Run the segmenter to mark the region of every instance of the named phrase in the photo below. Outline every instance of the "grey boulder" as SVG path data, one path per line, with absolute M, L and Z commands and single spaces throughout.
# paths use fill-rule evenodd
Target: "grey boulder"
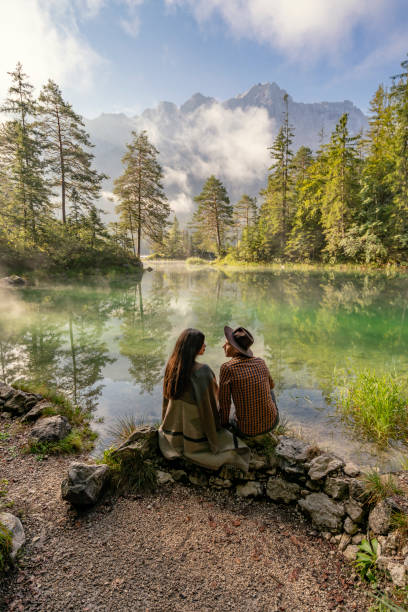
M 344 462 L 339 458 L 330 454 L 326 453 L 314 458 L 310 463 L 309 471 L 308 473 L 309 477 L 312 481 L 317 480 L 321 480 L 330 473 L 335 471 L 344 465 Z
M 76 462 L 69 466 L 67 478 L 62 481 L 61 488 L 62 498 L 77 507 L 89 506 L 95 504 L 98 499 L 109 474 L 109 468 L 106 464 L 96 465 L 92 465 Z
M 256 481 L 248 481 L 247 483 L 236 486 L 236 494 L 240 497 L 260 497 L 263 493 L 263 487 L 261 483 Z
M 375 535 L 386 535 L 390 528 L 391 524 L 391 520 L 392 508 L 385 500 L 381 500 L 383 501 L 378 502 L 375 506 L 370 512 L 368 520 L 369 526 Z
M 312 457 L 314 450 L 312 446 L 298 439 L 285 436 L 282 436 L 275 450 L 277 456 L 285 461 L 289 464 L 300 463 L 306 462 Z
M 349 488 L 348 482 L 346 479 L 338 477 L 328 477 L 325 484 L 324 491 L 328 495 L 337 500 L 343 499 L 347 496 Z
M 14 560 L 18 552 L 25 543 L 25 535 L 23 527 L 21 521 L 15 516 L 10 513 L 6 512 L 2 512 L 0 515 L 0 523 L 11 533 L 12 541 L 12 547 L 10 555 L 11 559 Z
M 158 433 L 156 428 L 152 426 L 144 425 L 136 428 L 123 444 L 122 444 L 113 452 L 113 456 L 117 456 L 128 459 L 145 459 L 149 457 L 153 457 L 157 454 L 158 444 Z
M 266 492 L 267 497 L 271 500 L 280 502 L 289 503 L 295 501 L 299 498 L 301 494 L 301 490 L 300 486 L 295 483 L 288 482 L 281 478 L 270 478 L 267 483 Z
M 60 415 L 42 418 L 36 422 L 30 434 L 32 439 L 36 442 L 53 442 L 61 440 L 69 434 L 72 428 L 67 418 Z
M 24 392 L 25 391 L 18 391 L 13 389 L 13 393 L 5 402 L 3 408 L 5 411 L 9 412 L 14 416 L 21 416 L 28 412 L 38 401 L 38 397 L 36 395 Z
M 41 417 L 47 409 L 53 409 L 55 412 L 55 408 L 52 403 L 47 400 L 43 400 L 38 402 L 25 414 L 21 420 L 22 422 L 26 422 L 35 421 Z
M 344 506 L 342 503 L 333 501 L 325 493 L 312 493 L 304 499 L 301 499 L 298 503 L 302 510 L 308 515 L 309 515 L 313 522 L 318 528 L 328 530 L 332 532 L 340 532 L 342 528 L 342 519 L 345 513 Z

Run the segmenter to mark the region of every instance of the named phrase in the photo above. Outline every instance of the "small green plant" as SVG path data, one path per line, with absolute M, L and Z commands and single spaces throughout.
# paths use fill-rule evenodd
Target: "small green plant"
M 400 463 L 402 470 L 408 471 L 408 456 L 404 455 L 401 455 L 400 459 Z
M 0 482 L 0 498 L 6 496 L 8 492 L 8 488 L 9 482 L 7 479 L 1 479 Z
M 340 376 L 335 374 L 335 382 L 338 389 L 336 400 L 338 409 L 345 420 L 362 436 L 377 443 L 381 446 L 385 446 L 390 440 L 406 440 L 408 436 L 408 384 L 407 379 L 388 372 L 383 374 L 378 374 L 374 371 L 364 369 L 353 376 L 343 372 Z
M 7 528 L 0 522 L 0 574 L 5 572 L 10 562 L 10 555 L 12 548 L 12 538 L 11 534 Z
M 396 603 L 390 600 L 388 596 L 384 594 L 378 595 L 380 596 L 374 595 L 377 603 L 369 608 L 369 612 L 406 612 L 408 607 L 401 607 Z
M 10 432 L 0 431 L 0 442 L 8 440 L 10 437 Z
M 154 488 L 156 484 L 156 472 L 151 464 L 135 454 L 131 456 L 125 455 L 119 456 L 115 455 L 115 448 L 111 447 L 105 450 L 102 458 L 100 462 L 106 464 L 110 467 L 110 480 L 111 487 L 115 492 L 120 493 L 131 492 L 143 490 L 150 490 Z
M 370 504 L 374 504 L 388 497 L 391 497 L 395 495 L 400 495 L 402 491 L 391 474 L 383 475 L 379 473 L 379 471 L 373 469 L 363 474 L 362 478 L 365 488 L 366 501 Z
M 356 558 L 355 566 L 360 575 L 361 578 L 375 584 L 377 581 L 375 570 L 377 559 L 377 553 L 378 543 L 376 539 L 368 540 L 364 538 L 359 546 Z
M 399 511 L 393 513 L 391 517 L 391 524 L 392 528 L 398 531 L 398 532 L 405 541 L 408 539 L 408 514 Z
M 134 414 L 130 413 L 124 415 L 117 418 L 114 423 L 107 431 L 108 435 L 111 437 L 114 443 L 119 444 L 125 441 L 137 428 L 139 426 L 143 424 L 143 420 Z
M 280 417 L 278 425 L 277 425 L 273 431 L 276 435 L 288 435 L 290 428 L 289 421 L 286 417 L 282 416 L 283 417 Z

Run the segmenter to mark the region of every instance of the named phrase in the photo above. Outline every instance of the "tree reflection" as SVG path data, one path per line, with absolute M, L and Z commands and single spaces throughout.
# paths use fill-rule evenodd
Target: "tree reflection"
M 142 286 L 141 282 L 136 283 L 132 291 L 130 300 L 122 316 L 120 347 L 121 354 L 127 357 L 131 363 L 129 370 L 133 380 L 140 386 L 141 393 L 145 392 L 151 393 L 156 385 L 162 380 L 164 366 L 166 358 L 166 350 L 167 340 L 171 330 L 169 319 L 169 296 L 164 285 L 162 275 L 156 275 L 148 298 L 143 301 Z

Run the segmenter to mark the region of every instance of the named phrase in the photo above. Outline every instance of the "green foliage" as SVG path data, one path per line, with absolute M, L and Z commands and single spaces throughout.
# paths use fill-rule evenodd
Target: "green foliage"
M 376 539 L 369 540 L 363 539 L 358 550 L 355 563 L 356 568 L 362 579 L 366 580 L 372 583 L 376 583 L 377 580 L 375 568 L 377 560 L 377 553 L 378 543 Z
M 344 374 L 343 380 L 336 383 L 340 386 L 337 402 L 338 408 L 345 419 L 364 437 L 374 441 L 381 445 L 385 445 L 391 440 L 406 440 L 408 435 L 408 384 L 406 379 L 390 373 L 378 374 L 374 371 L 362 370 L 353 377 Z
M 102 458 L 100 462 L 106 464 L 110 467 L 110 486 L 116 492 L 122 494 L 128 492 L 133 492 L 143 490 L 153 490 L 156 484 L 156 473 L 152 465 L 148 462 L 143 460 L 142 457 L 134 454 L 131 459 L 128 455 L 120 457 L 114 455 L 115 448 L 113 447 L 105 450 Z
M 122 443 L 142 424 L 142 420 L 133 413 L 130 413 L 116 418 L 114 424 L 109 427 L 107 432 L 108 434 L 116 444 Z
M 391 526 L 396 530 L 397 530 L 404 540 L 405 542 L 408 537 L 408 514 L 398 511 L 392 514 L 391 521 Z
M 190 257 L 186 259 L 186 263 L 189 265 L 207 265 L 211 262 L 210 261 L 199 257 Z
M 89 449 L 93 446 L 88 439 L 88 445 L 84 444 L 85 441 L 82 432 L 74 429 L 74 430 L 61 440 L 53 442 L 33 442 L 29 444 L 28 452 L 42 457 L 46 455 L 77 454 Z
M 114 192 L 119 201 L 115 211 L 119 214 L 121 228 L 124 235 L 130 236 L 130 242 L 135 256 L 140 257 L 140 252 L 142 235 L 146 237 L 153 246 L 162 244 L 170 208 L 162 186 L 163 171 L 157 160 L 158 150 L 150 143 L 146 130 L 139 133 L 132 131 L 133 141 L 127 145 L 127 151 L 122 159 L 125 168 L 121 176 L 115 180 Z
M 373 505 L 386 498 L 401 494 L 401 490 L 395 481 L 394 477 L 390 474 L 384 475 L 380 474 L 376 469 L 372 469 L 362 475 L 362 479 L 365 490 L 364 496 L 368 504 Z
M 198 205 L 198 209 L 194 212 L 191 224 L 195 231 L 194 237 L 198 245 L 207 252 L 213 253 L 219 256 L 224 254 L 226 234 L 233 224 L 233 210 L 226 190 L 222 182 L 212 175 L 206 181 L 200 194 L 194 198 Z
M 10 555 L 12 548 L 12 538 L 11 534 L 7 528 L 0 522 L 0 574 L 5 572 L 10 563 Z

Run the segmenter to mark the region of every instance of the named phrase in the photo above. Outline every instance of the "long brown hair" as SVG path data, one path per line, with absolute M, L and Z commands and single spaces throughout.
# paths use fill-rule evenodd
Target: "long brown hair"
M 201 331 L 193 328 L 186 328 L 180 335 L 176 342 L 175 346 L 166 366 L 163 385 L 163 394 L 166 399 L 176 399 L 180 397 L 188 386 L 196 356 L 204 344 L 205 336 Z

